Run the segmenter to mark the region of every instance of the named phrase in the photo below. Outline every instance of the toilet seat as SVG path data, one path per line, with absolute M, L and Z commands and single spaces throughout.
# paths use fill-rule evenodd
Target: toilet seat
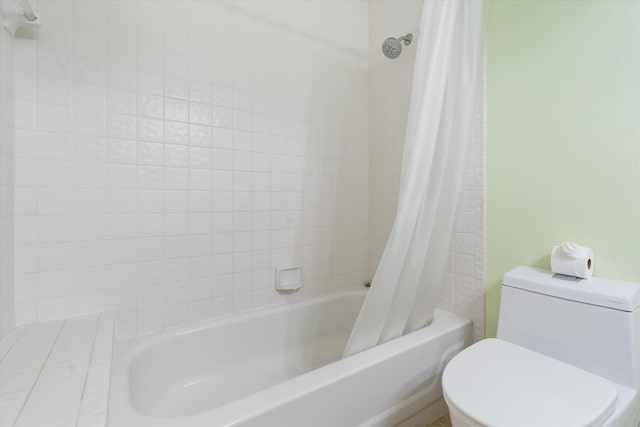
M 513 427 L 572 426 L 594 427 L 603 425 L 614 412 L 617 395 L 616 387 L 609 381 L 596 375 L 530 350 L 499 339 L 486 339 L 464 350 L 453 358 L 445 369 L 442 381 L 445 401 L 466 419 L 480 425 Z

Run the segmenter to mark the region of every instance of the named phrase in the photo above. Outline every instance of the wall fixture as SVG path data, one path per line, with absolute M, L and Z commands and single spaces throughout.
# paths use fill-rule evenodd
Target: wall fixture
M 40 27 L 41 23 L 39 17 L 34 12 L 28 0 L 6 0 L 4 3 L 4 26 L 14 37 L 18 28 L 25 27 Z

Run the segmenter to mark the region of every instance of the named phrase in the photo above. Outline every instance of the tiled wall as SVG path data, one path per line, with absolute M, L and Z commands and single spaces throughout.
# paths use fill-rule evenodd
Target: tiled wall
M 6 30 L 0 26 L 0 341 L 4 338 L 9 330 L 15 325 L 14 318 L 14 205 L 13 199 L 14 195 L 14 113 L 13 56 L 13 39 Z M 0 22 L 4 21 L 4 13 L 0 12 Z M 0 0 L 0 10 L 3 10 L 4 0 Z
M 368 131 L 368 74 L 367 1 L 351 1 L 263 2 L 92 0 L 41 0 L 32 2 L 44 27 L 15 40 L 16 134 L 16 314 L 19 325 L 107 309 L 118 310 L 117 332 L 120 337 L 147 333 L 202 319 L 361 285 L 368 276 Z M 304 265 L 305 289 L 292 295 L 279 295 L 273 290 L 274 266 Z
M 370 240 L 369 265 L 373 276 L 395 218 L 405 128 L 408 111 L 415 54 L 415 47 L 411 45 L 404 47 L 401 56 L 393 60 L 383 57 L 380 47 L 386 37 L 399 37 L 411 32 L 415 35 L 418 30 L 422 5 L 422 0 L 372 0 L 370 4 L 370 226 Z M 484 99 L 480 99 L 477 108 L 475 126 L 475 142 L 468 155 L 464 187 L 458 209 L 455 233 L 451 246 L 450 256 L 441 296 L 440 307 L 463 315 L 473 320 L 475 341 L 484 337 L 484 256 L 485 252 L 484 177 Z
M 379 52 L 382 39 L 417 31 L 422 1 L 306 1 L 293 8 L 288 1 L 246 2 L 95 0 L 33 0 L 33 4 L 46 25 L 36 32 L 22 34 L 15 41 L 15 81 L 15 85 L 16 141 L 15 205 L 4 203 L 2 259 L 12 267 L 12 223 L 15 210 L 16 276 L 16 319 L 19 325 L 104 309 L 117 309 L 119 336 L 146 333 L 210 317 L 360 285 L 373 274 L 395 216 L 400 167 L 415 49 L 408 45 L 400 58 L 390 61 Z M 440 306 L 473 318 L 476 338 L 484 336 L 484 109 L 479 103 L 475 145 L 472 149 Z M 275 266 L 304 265 L 305 289 L 295 295 L 281 295 L 272 290 Z M 13 276 L 5 267 L 1 290 L 8 296 L 13 290 Z M 4 198 L 10 196 L 12 173 L 3 178 Z M 3 106 L 4 132 L 15 105 Z M 12 55 L 2 55 L 3 66 L 10 67 Z M 4 36 L 3 53 L 10 41 Z

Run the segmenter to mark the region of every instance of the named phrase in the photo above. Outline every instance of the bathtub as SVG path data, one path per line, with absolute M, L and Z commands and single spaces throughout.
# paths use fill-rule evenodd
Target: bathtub
M 109 426 L 170 426 L 181 427 L 204 426 L 329 426 L 386 425 L 423 426 L 436 419 L 446 411 L 440 382 L 443 368 L 450 359 L 470 343 L 470 320 L 438 309 L 430 326 L 341 360 L 341 354 L 364 298 L 365 292 L 349 292 L 228 317 L 155 335 L 130 339 L 115 343 L 110 396 Z

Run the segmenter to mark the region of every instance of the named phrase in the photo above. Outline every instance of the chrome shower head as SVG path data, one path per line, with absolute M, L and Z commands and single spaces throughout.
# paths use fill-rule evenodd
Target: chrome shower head
M 399 38 L 395 38 L 391 37 L 384 40 L 382 47 L 383 54 L 388 58 L 393 59 L 397 58 L 402 52 L 402 45 L 408 45 L 412 42 L 413 36 L 412 34 L 408 34 Z

